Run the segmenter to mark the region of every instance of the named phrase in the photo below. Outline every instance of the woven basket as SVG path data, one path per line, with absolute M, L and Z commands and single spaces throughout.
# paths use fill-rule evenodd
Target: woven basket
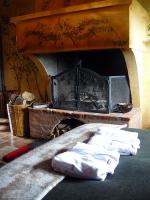
M 19 136 L 21 137 L 25 136 L 29 136 L 29 121 L 28 106 L 24 105 L 10 105 L 8 106 L 10 117 L 12 127 L 13 135 Z

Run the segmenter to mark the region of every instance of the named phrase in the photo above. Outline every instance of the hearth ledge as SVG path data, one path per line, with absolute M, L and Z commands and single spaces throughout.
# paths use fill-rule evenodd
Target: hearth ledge
M 0 194 L 1 200 L 12 199 L 12 196 L 16 200 L 21 200 L 19 199 L 26 200 L 33 199 L 40 200 L 54 187 L 66 177 L 56 173 L 52 171 L 51 166 L 51 160 L 54 155 L 60 150 L 72 147 L 75 143 L 79 141 L 81 142 L 87 140 L 90 136 L 91 132 L 96 131 L 99 126 L 104 127 L 112 127 L 119 128 L 125 126 L 97 123 L 91 124 L 86 124 L 71 130 L 60 136 L 36 148 L 20 157 L 13 161 L 0 168 Z

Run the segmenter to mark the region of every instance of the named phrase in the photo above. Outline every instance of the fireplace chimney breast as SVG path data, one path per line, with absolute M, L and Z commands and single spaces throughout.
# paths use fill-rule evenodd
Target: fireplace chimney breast
M 130 85 L 133 106 L 141 108 L 142 80 L 141 72 L 144 65 L 143 52 L 147 50 L 147 26 L 149 22 L 149 16 L 147 12 L 137 0 L 128 0 L 124 1 L 120 0 L 104 0 L 86 4 L 82 4 L 78 6 L 73 6 L 51 11 L 47 11 L 11 18 L 11 22 L 16 24 L 16 30 L 17 46 L 19 50 L 27 54 L 31 54 L 56 53 L 61 52 L 90 50 L 111 49 L 121 49 L 123 53 L 127 68 Z

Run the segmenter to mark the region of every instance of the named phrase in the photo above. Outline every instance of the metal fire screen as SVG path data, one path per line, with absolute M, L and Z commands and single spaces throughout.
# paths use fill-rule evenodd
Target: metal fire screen
M 102 76 L 95 72 L 89 69 L 78 66 L 70 70 L 64 72 L 52 77 L 52 100 L 53 108 L 56 108 L 70 110 L 74 110 L 94 112 L 107 113 L 115 109 L 116 104 L 121 102 L 126 103 L 130 103 L 130 91 L 129 86 L 127 80 L 125 76 L 117 76 L 113 77 L 109 76 L 108 77 Z

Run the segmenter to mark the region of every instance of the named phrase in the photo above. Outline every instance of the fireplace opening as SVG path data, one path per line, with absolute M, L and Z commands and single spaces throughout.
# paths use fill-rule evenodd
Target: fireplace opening
M 56 137 L 61 135 L 64 134 L 64 133 L 69 131 L 72 130 L 72 129 L 84 124 L 85 124 L 85 123 L 77 119 L 72 118 L 69 118 L 61 120 L 57 125 L 56 125 L 51 134 L 51 137 Z
M 86 82 L 87 83 L 93 84 L 96 88 L 101 79 L 105 81 L 104 82 L 109 80 L 109 83 L 112 79 L 112 84 L 108 84 L 111 86 L 109 91 L 111 98 L 107 98 L 108 102 L 114 101 L 112 102 L 125 103 L 119 100 L 120 93 L 125 94 L 125 87 L 120 85 L 124 85 L 124 80 L 127 87 L 127 100 L 132 103 L 130 92 L 130 86 L 131 86 L 133 98 L 133 105 L 135 106 L 135 96 L 133 90 L 136 91 L 138 85 L 133 85 L 132 76 L 134 74 L 131 68 L 136 67 L 136 63 L 133 55 L 131 51 L 125 51 L 121 49 L 110 49 L 108 50 L 101 50 L 70 52 L 44 54 L 40 54 L 36 55 L 39 61 L 41 62 L 50 78 L 50 85 L 53 89 L 50 101 L 57 103 L 52 101 L 52 99 L 58 96 L 61 100 L 61 93 L 68 93 L 68 88 L 71 85 L 69 81 L 73 81 L 79 72 L 81 75 L 83 70 Z M 110 113 L 99 113 L 102 111 L 97 111 L 93 105 L 95 104 L 92 101 L 92 109 L 87 112 L 83 112 L 90 108 L 89 107 L 87 101 L 85 104 L 84 109 L 80 110 L 81 106 L 79 110 L 75 108 L 73 109 L 69 107 L 69 103 L 64 106 L 64 98 L 61 105 L 54 104 L 54 108 L 42 109 L 44 110 L 31 108 L 29 109 L 30 127 L 30 132 L 32 137 L 39 138 L 52 139 L 65 131 L 60 130 L 58 131 L 59 124 L 65 119 L 77 119 L 84 123 L 94 123 L 115 124 L 126 125 L 132 128 L 141 127 L 141 116 L 140 109 L 135 107 L 129 112 L 125 113 L 115 113 L 111 110 Z M 91 79 L 87 78 L 89 76 L 94 77 L 95 82 Z M 88 87 L 81 87 L 89 92 Z M 55 78 L 58 79 L 55 86 Z M 53 82 L 52 78 L 54 76 L 54 82 Z M 83 81 L 83 76 L 78 76 L 81 77 Z M 106 89 L 110 88 L 107 85 Z M 67 81 L 63 78 L 65 77 Z M 138 93 L 135 94 L 138 96 Z
M 112 49 L 110 50 L 98 50 L 88 51 L 72 52 L 58 53 L 54 55 L 57 59 L 57 72 L 55 76 L 51 76 L 52 100 L 52 107 L 61 109 L 82 111 L 106 113 L 113 112 L 117 111 L 116 106 L 120 103 L 131 104 L 131 96 L 127 68 L 121 49 Z

